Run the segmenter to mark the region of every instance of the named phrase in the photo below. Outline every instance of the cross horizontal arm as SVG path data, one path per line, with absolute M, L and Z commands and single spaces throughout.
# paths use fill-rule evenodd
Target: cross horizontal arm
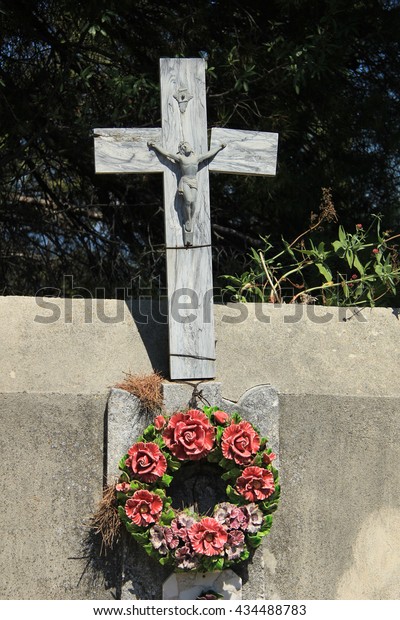
M 278 140 L 278 134 L 274 133 L 220 128 L 213 128 L 211 135 L 211 150 L 221 144 L 226 144 L 226 148 L 220 151 L 209 164 L 209 170 L 215 172 L 222 172 L 236 174 L 245 174 L 271 176 L 275 175 L 276 171 Z
M 94 129 L 95 145 L 95 165 L 96 173 L 158 173 L 163 172 L 165 166 L 163 166 L 153 149 L 149 149 L 148 144 L 149 141 L 161 141 L 161 128 L 115 129 L 102 128 L 100 129 Z

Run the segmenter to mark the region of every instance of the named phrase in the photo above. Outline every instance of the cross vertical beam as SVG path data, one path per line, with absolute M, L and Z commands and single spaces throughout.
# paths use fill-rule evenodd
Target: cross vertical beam
M 197 174 L 197 202 L 193 222 L 193 244 L 185 247 L 183 236 L 183 215 L 177 188 L 181 176 L 176 164 L 168 162 L 164 172 L 165 229 L 167 261 L 167 277 L 169 312 L 170 373 L 172 379 L 215 378 L 215 361 L 214 318 L 212 310 L 212 293 L 213 289 L 212 270 L 209 183 L 207 164 L 200 168 Z M 160 67 L 162 124 L 162 143 L 166 150 L 176 154 L 179 142 L 184 141 L 190 144 L 198 156 L 208 151 L 205 79 L 205 64 L 203 59 L 160 59 Z M 176 97 L 185 90 L 191 97 L 183 112 Z

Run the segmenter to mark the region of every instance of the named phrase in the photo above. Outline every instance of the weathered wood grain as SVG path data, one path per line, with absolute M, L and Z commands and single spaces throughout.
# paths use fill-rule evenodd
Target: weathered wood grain
M 149 141 L 161 142 L 161 128 L 127 129 L 115 129 L 103 128 L 94 130 L 95 156 L 95 167 L 96 173 L 154 173 L 163 171 L 163 166 L 153 150 L 148 148 L 147 143 Z
M 206 96 L 205 87 L 205 61 L 201 59 L 164 59 L 160 60 L 161 101 L 162 119 L 162 141 L 165 149 L 170 152 L 177 153 L 179 142 L 184 141 L 189 142 L 198 156 L 208 151 L 207 138 Z M 166 243 L 168 247 L 184 245 L 183 238 L 182 200 L 177 195 L 177 188 L 181 176 L 179 164 L 171 163 L 164 158 L 167 167 L 164 173 L 165 227 Z M 197 175 L 198 184 L 197 199 L 197 206 L 193 222 L 193 246 L 211 244 L 209 191 L 209 183 L 207 167 L 203 165 Z M 184 113 L 180 112 L 178 103 L 174 96 L 179 88 L 187 88 L 193 97 L 189 102 Z
M 227 144 L 226 148 L 219 152 L 210 163 L 209 168 L 210 171 L 236 174 L 245 174 L 271 176 L 276 174 L 277 153 L 278 145 L 278 134 L 274 133 L 252 131 L 220 128 L 212 128 L 210 149 L 215 147 L 222 143 Z
M 190 247 L 186 249 L 167 249 L 167 273 L 168 281 L 174 284 L 174 288 L 169 290 L 169 335 L 170 369 L 171 379 L 186 379 L 209 378 L 215 377 L 215 347 L 212 280 L 212 259 L 209 247 Z
M 198 173 L 197 205 L 193 221 L 193 247 L 185 249 L 183 239 L 183 226 L 182 199 L 176 193 L 181 174 L 179 164 L 164 160 L 167 166 L 164 172 L 165 232 L 167 248 L 167 280 L 169 304 L 169 327 L 170 371 L 171 379 L 213 378 L 215 374 L 215 349 L 214 320 L 212 310 L 212 273 L 209 183 L 207 166 L 202 166 Z M 162 120 L 162 138 L 164 149 L 175 154 L 181 141 L 189 142 L 197 155 L 207 152 L 207 132 L 205 74 L 205 61 L 201 59 L 161 59 L 160 66 Z M 186 88 L 193 97 L 189 102 L 184 113 L 180 112 L 178 103 L 174 95 L 181 88 Z

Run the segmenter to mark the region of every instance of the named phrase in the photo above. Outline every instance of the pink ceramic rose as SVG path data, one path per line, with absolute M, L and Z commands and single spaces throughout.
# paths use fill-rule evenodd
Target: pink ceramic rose
M 263 464 L 267 466 L 268 465 L 272 463 L 272 461 L 276 459 L 276 454 L 272 452 L 268 453 L 264 452 L 262 459 Z
M 223 456 L 228 459 L 233 459 L 238 465 L 246 465 L 250 464 L 254 456 L 260 448 L 260 438 L 250 423 L 245 420 L 237 424 L 233 423 L 224 430 L 221 444 Z
M 117 483 L 115 488 L 117 492 L 121 492 L 126 493 L 131 489 L 130 484 L 126 482 Z
M 166 420 L 164 416 L 163 415 L 160 415 L 156 416 L 154 421 L 154 425 L 157 430 L 161 430 L 166 424 Z
M 129 456 L 125 463 L 132 471 L 135 476 L 142 481 L 148 483 L 153 483 L 165 473 L 167 468 L 167 461 L 157 444 L 150 442 L 138 442 L 131 447 L 128 451 Z
M 190 410 L 185 413 L 180 412 L 173 414 L 162 436 L 167 447 L 176 458 L 180 460 L 198 460 L 204 457 L 211 451 L 214 446 L 214 429 L 207 417 L 204 413 L 198 410 Z
M 263 500 L 269 497 L 275 491 L 274 479 L 273 474 L 268 470 L 260 467 L 252 466 L 244 469 L 241 475 L 236 482 L 236 490 L 250 502 L 254 502 Z
M 217 424 L 221 425 L 225 425 L 226 423 L 229 419 L 229 414 L 223 411 L 219 410 L 213 413 L 214 418 Z
M 224 552 L 224 547 L 228 539 L 228 534 L 225 528 L 215 519 L 211 517 L 205 517 L 199 522 L 197 522 L 192 525 L 188 532 L 188 537 L 195 552 L 202 555 L 211 556 L 220 555 Z
M 144 527 L 157 522 L 161 514 L 163 507 L 163 502 L 159 495 L 145 490 L 137 490 L 132 497 L 133 498 L 128 499 L 125 505 L 125 511 L 127 516 L 131 519 L 133 523 L 139 526 Z

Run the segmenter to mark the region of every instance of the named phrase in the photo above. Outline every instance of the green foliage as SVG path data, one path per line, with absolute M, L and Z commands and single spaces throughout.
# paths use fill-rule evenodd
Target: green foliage
M 169 453 L 165 453 L 165 455 L 168 465 L 168 470 L 172 472 L 176 472 L 181 466 L 181 463 L 176 459 L 172 457 Z
M 398 172 L 400 135 L 399 98 L 400 56 L 399 51 L 400 11 L 397 3 L 369 0 L 353 3 L 342 0 L 298 0 L 244 3 L 230 0 L 169 1 L 139 0 L 133 4 L 122 0 L 56 0 L 15 0 L 2 3 L 0 58 L 1 167 L 0 188 L 0 278 L 3 294 L 35 294 L 42 286 L 55 295 L 94 294 L 96 287 L 104 287 L 106 295 L 114 296 L 116 287 L 131 288 L 132 296 L 145 289 L 147 295 L 158 295 L 164 284 L 162 185 L 158 175 L 94 175 L 92 129 L 96 127 L 155 127 L 160 125 L 158 58 L 168 56 L 208 56 L 208 116 L 210 126 L 216 126 L 280 132 L 278 177 L 270 179 L 214 175 L 212 182 L 212 213 L 215 274 L 243 272 L 243 256 L 266 230 L 274 247 L 282 230 L 289 239 L 298 235 L 311 205 L 317 203 L 321 186 L 332 186 L 342 223 L 346 229 L 380 211 L 392 227 L 397 225 L 399 212 Z M 385 261 L 381 260 L 382 273 L 387 276 Z M 74 281 L 64 279 L 65 273 L 74 276 Z M 324 279 L 325 264 L 318 266 Z
M 238 493 L 232 486 L 228 484 L 226 488 L 226 493 L 227 497 L 231 503 L 239 505 L 241 505 L 245 503 L 243 496 Z
M 265 248 L 256 250 L 252 248 L 250 269 L 239 276 L 223 276 L 229 283 L 225 288 L 226 293 L 233 294 L 233 300 L 241 302 L 249 301 L 279 303 L 312 303 L 316 302 L 329 306 L 390 305 L 398 292 L 400 281 L 400 268 L 398 260 L 398 246 L 394 242 L 399 235 L 390 235 L 389 231 L 381 232 L 381 216 L 374 216 L 371 225 L 365 230 L 362 224 L 356 224 L 354 232 L 347 232 L 341 224 L 338 230 L 338 238 L 329 243 L 325 241 L 316 242 L 312 234 L 314 225 L 290 244 L 282 238 L 281 247 L 273 247 L 268 238 L 262 239 Z
M 129 471 L 128 468 L 125 463 L 129 456 L 128 454 L 125 454 L 120 460 L 118 464 L 118 468 L 124 472 L 128 472 Z M 125 479 L 122 481 L 126 481 Z
M 164 474 L 161 479 L 160 483 L 166 487 L 170 486 L 171 483 L 173 479 L 173 477 L 172 475 Z
M 233 466 L 232 468 L 227 471 L 223 474 L 221 476 L 222 479 L 227 481 L 230 480 L 236 480 L 239 475 L 240 477 L 241 471 L 238 467 Z

